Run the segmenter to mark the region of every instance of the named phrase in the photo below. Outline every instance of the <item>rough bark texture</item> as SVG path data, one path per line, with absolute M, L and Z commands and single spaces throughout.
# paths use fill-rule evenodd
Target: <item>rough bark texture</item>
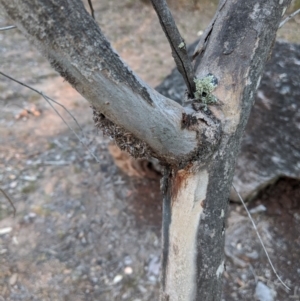
M 250 1 L 224 0 L 218 9 L 218 14 L 205 39 L 205 48 L 197 58 L 196 73 L 200 85 L 205 85 L 206 91 L 199 93 L 200 99 L 189 100 L 185 107 L 165 98 L 140 81 L 123 63 L 107 42 L 97 25 L 85 10 L 80 0 L 0 0 L 2 6 L 19 27 L 40 49 L 53 65 L 95 108 L 96 120 L 102 128 L 116 138 L 128 134 L 133 136 L 132 141 L 142 141 L 149 145 L 150 152 L 161 160 L 167 166 L 163 183 L 164 203 L 162 277 L 162 300 L 175 301 L 216 301 L 221 299 L 221 276 L 224 269 L 224 238 L 227 201 L 234 171 L 234 166 L 241 138 L 253 101 L 253 96 L 274 39 L 283 12 L 290 0 Z M 216 105 L 202 102 L 208 95 Z
M 178 220 L 174 221 L 176 205 L 179 201 L 178 196 L 184 197 L 180 202 L 185 203 L 190 198 L 185 190 L 185 185 L 178 185 L 183 182 L 181 175 L 188 173 L 188 178 L 195 178 L 190 169 L 172 171 L 166 190 L 164 209 L 165 220 L 163 233 L 164 237 L 162 293 L 162 300 L 191 300 L 212 301 L 221 299 L 221 275 L 224 269 L 224 244 L 225 218 L 227 210 L 227 201 L 234 171 L 235 159 L 239 150 L 239 145 L 253 102 L 253 97 L 260 80 L 261 74 L 271 49 L 282 14 L 290 1 L 270 1 L 266 2 L 248 1 L 227 1 L 218 13 L 218 15 L 207 39 L 205 52 L 201 53 L 201 60 L 197 69 L 197 77 L 202 78 L 211 73 L 217 78 L 219 83 L 214 93 L 222 104 L 221 114 L 218 108 L 209 107 L 221 121 L 223 133 L 218 150 L 206 162 L 205 166 L 193 167 L 195 173 L 208 175 L 205 200 L 197 197 L 198 188 L 193 187 L 195 208 L 200 200 L 204 206 L 198 206 L 199 222 L 197 226 L 197 240 L 196 249 L 185 255 L 195 257 L 196 271 L 191 272 L 194 276 L 190 275 L 186 278 L 190 285 L 186 285 L 186 289 L 183 293 L 176 285 L 173 278 L 175 274 L 183 274 L 180 265 L 172 261 L 174 250 L 174 245 L 179 245 L 176 241 L 176 235 L 173 234 L 176 230 L 180 238 L 181 229 L 178 225 Z M 184 215 L 177 218 L 184 220 Z M 191 217 L 196 214 L 193 210 Z M 199 184 L 204 182 L 204 177 Z
M 282 41 L 277 41 L 274 46 L 271 57 L 267 63 L 255 99 L 255 103 L 252 109 L 241 144 L 241 149 L 236 163 L 235 174 L 233 182 L 244 200 L 251 200 L 261 189 L 274 182 L 280 177 L 290 177 L 300 179 L 300 168 L 299 164 L 300 160 L 300 101 L 300 88 L 299 84 L 300 80 L 300 74 L 299 70 L 300 62 L 300 45 L 287 43 Z M 156 88 L 159 92 L 167 97 L 176 101 L 181 104 L 185 93 L 185 84 L 179 72 L 175 68 L 170 75 Z M 198 42 L 197 41 L 188 47 L 189 55 L 192 55 L 194 49 Z M 230 198 L 232 200 L 239 201 L 238 197 L 232 188 Z
M 164 97 L 139 79 L 122 61 L 118 55 L 111 47 L 96 23 L 85 9 L 81 0 L 36 0 L 28 1 L 16 0 L 10 1 L 0 0 L 0 8 L 7 12 L 9 16 L 22 31 L 38 48 L 48 59 L 54 68 L 78 91 L 88 100 L 97 112 L 111 122 L 104 122 L 103 128 L 113 127 L 107 131 L 116 132 L 114 124 L 118 125 L 117 132 L 130 133 L 135 141 L 144 141 L 149 148 L 148 152 L 167 164 L 177 165 L 179 161 L 183 165 L 199 154 L 198 147 L 201 142 L 194 138 L 205 137 L 205 132 L 208 127 L 204 121 L 199 119 L 197 131 L 192 131 L 182 128 L 182 116 L 185 110 L 173 101 Z M 211 141 L 215 146 L 219 141 Z M 133 145 L 131 140 L 128 149 Z M 207 137 L 205 144 L 209 141 Z

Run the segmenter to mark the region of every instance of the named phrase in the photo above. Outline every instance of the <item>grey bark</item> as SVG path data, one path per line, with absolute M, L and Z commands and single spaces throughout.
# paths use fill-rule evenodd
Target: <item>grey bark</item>
M 212 131 L 203 120 L 198 122 L 197 131 L 192 131 L 182 128 L 182 115 L 186 112 L 183 108 L 173 101 L 164 97 L 138 78 L 123 62 L 118 55 L 111 47 L 98 26 L 85 9 L 81 0 L 68 1 L 64 0 L 44 0 L 24 1 L 20 0 L 8 1 L 0 0 L 1 9 L 7 12 L 9 16 L 19 28 L 37 47 L 48 59 L 52 66 L 81 94 L 88 100 L 93 107 L 111 122 L 118 125 L 118 129 L 114 128 L 108 131 L 122 133 L 130 133 L 132 137 L 125 148 L 134 150 L 132 154 L 137 157 L 150 153 L 162 161 L 169 164 L 177 164 L 179 160 L 183 165 L 197 155 L 198 151 L 199 140 L 206 136 L 205 131 Z M 205 144 L 217 144 L 216 138 L 211 135 L 205 139 Z M 111 123 L 105 122 L 103 127 L 108 127 Z M 147 146 L 139 147 L 145 142 Z M 140 154 L 138 149 L 142 149 Z
M 117 139 L 128 132 L 132 135 L 133 155 L 138 155 L 138 149 L 143 148 L 142 154 L 148 153 L 157 157 L 166 167 L 163 185 L 164 199 L 162 287 L 161 299 L 172 301 L 181 300 L 188 301 L 197 300 L 206 301 L 221 300 L 221 276 L 224 269 L 224 236 L 228 197 L 234 170 L 234 165 L 241 139 L 253 101 L 253 96 L 278 28 L 282 13 L 286 8 L 290 0 L 253 1 L 224 1 L 206 38 L 205 48 L 196 64 L 196 75 L 199 80 L 211 73 L 219 84 L 213 92 L 213 97 L 218 99 L 216 105 L 203 105 L 191 100 L 188 106 L 183 107 L 159 94 L 137 78 L 123 63 L 104 37 L 96 23 L 88 14 L 79 0 L 10 0 L 0 0 L 0 4 L 17 25 L 39 48 L 52 64 L 95 108 L 96 122 L 105 130 Z
M 282 41 L 277 41 L 272 51 L 272 55 L 267 63 L 255 98 L 255 102 L 250 115 L 241 144 L 241 148 L 236 165 L 234 179 L 234 185 L 242 196 L 244 200 L 249 200 L 256 196 L 259 191 L 268 185 L 275 182 L 280 177 L 289 177 L 300 179 L 300 129 L 299 125 L 300 121 L 300 74 L 299 70 L 300 62 L 300 45 L 287 43 Z M 183 95 L 185 94 L 185 84 L 177 69 L 174 69 L 156 89 L 161 94 L 182 104 Z M 198 42 L 198 40 L 188 47 L 189 56 L 192 56 L 193 52 Z M 230 196 L 231 200 L 239 201 L 238 197 L 232 189 Z
M 197 266 L 195 291 L 190 300 L 221 300 L 221 279 L 218 272 L 223 269 L 224 259 L 224 240 L 225 222 L 223 218 L 227 211 L 227 202 L 234 171 L 235 160 L 239 150 L 239 145 L 253 102 L 253 97 L 266 61 L 269 55 L 283 11 L 285 10 L 290 1 L 269 1 L 265 2 L 249 1 L 227 1 L 219 12 L 212 29 L 206 39 L 206 49 L 201 54 L 201 60 L 198 66 L 196 75 L 201 78 L 208 74 L 212 74 L 218 79 L 219 84 L 214 93 L 222 103 L 222 114 L 215 113 L 221 120 L 223 130 L 220 144 L 217 150 L 210 159 L 206 161 L 205 168 L 209 174 L 206 197 L 203 203 L 204 210 L 201 214 L 202 218 L 198 226 L 197 237 Z M 171 244 L 169 238 L 170 228 L 172 224 L 172 211 L 174 206 L 172 202 L 173 186 L 178 184 L 178 174 L 174 172 L 168 177 L 172 179 L 166 185 L 166 196 L 164 200 L 164 223 L 163 282 L 164 300 L 169 300 L 170 294 L 166 286 L 170 261 L 168 261 Z

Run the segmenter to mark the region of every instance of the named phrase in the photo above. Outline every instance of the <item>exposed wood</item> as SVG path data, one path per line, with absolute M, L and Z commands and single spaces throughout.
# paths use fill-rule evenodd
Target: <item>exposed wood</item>
M 224 239 L 228 197 L 233 177 L 235 162 L 239 149 L 241 139 L 253 102 L 253 98 L 277 31 L 282 13 L 289 4 L 289 0 L 259 2 L 252 0 L 246 2 L 235 0 L 225 2 L 212 26 L 204 51 L 199 52 L 201 59 L 196 74 L 199 79 L 211 74 L 218 79 L 218 85 L 213 92 L 221 104 L 221 114 L 216 106 L 209 106 L 210 110 L 218 117 L 222 125 L 222 133 L 221 142 L 216 152 L 211 157 L 204 160 L 206 164 L 194 164 L 183 169 L 172 170 L 165 176 L 164 187 L 164 204 L 162 280 L 162 286 L 161 301 L 212 301 L 221 300 L 222 282 L 222 273 L 224 269 Z M 194 217 L 198 202 L 196 191 L 200 190 L 205 188 L 205 193 L 202 206 L 197 212 L 200 216 L 196 227 Z M 180 259 L 174 260 L 174 251 L 182 260 L 186 259 L 187 264 L 192 257 L 197 270 L 191 269 L 189 275 L 180 263 Z M 191 232 L 196 233 L 195 244 L 190 243 L 190 249 L 186 250 L 182 239 L 189 239 L 182 234 L 185 229 L 187 237 Z M 209 179 L 199 181 L 199 187 L 192 187 L 197 177 L 204 179 L 204 172 Z M 186 225 L 186 220 L 190 221 L 189 226 L 175 226 L 180 224 Z M 179 280 L 186 279 L 186 283 L 178 285 Z M 179 215 L 176 207 L 182 205 Z M 182 174 L 188 175 L 183 179 Z M 189 211 L 193 202 L 194 207 Z M 189 187 L 187 192 L 184 187 Z
M 205 168 L 198 171 L 195 166 L 191 166 L 186 169 L 177 171 L 172 173 L 170 183 L 170 201 L 165 211 L 170 212 L 171 219 L 169 223 L 165 225 L 166 229 L 164 240 L 168 246 L 163 255 L 163 271 L 162 300 L 195 300 L 196 293 L 197 273 L 196 259 L 197 255 L 197 239 L 199 223 L 205 218 L 203 213 L 207 190 L 209 175 Z
M 166 166 L 162 188 L 164 194 L 163 245 L 162 268 L 162 290 L 161 299 L 165 301 L 221 301 L 221 276 L 224 269 L 224 239 L 227 202 L 234 172 L 234 167 L 241 139 L 253 102 L 253 97 L 278 29 L 282 14 L 291 0 L 248 1 L 224 0 L 207 34 L 204 46 L 196 55 L 196 60 L 201 58 L 196 71 L 197 79 L 209 86 L 208 78 L 212 80 L 213 89 L 208 89 L 216 103 L 202 103 L 197 99 L 189 102 L 187 106 L 183 107 L 157 93 L 133 74 L 112 49 L 97 25 L 85 10 L 80 0 L 33 0 L 29 1 L 13 0 L 0 0 L 0 7 L 4 9 L 15 23 L 42 52 L 56 69 L 91 103 L 95 111 L 95 120 L 101 128 L 126 147 L 125 137 L 130 137 L 135 153 L 141 148 L 143 153 L 155 155 Z

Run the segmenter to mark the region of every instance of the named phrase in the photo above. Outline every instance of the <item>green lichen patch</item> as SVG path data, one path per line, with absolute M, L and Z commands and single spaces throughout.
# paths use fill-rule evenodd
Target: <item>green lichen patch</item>
M 213 104 L 217 102 L 219 100 L 212 93 L 214 89 L 215 89 L 217 85 L 217 81 L 216 77 L 210 74 L 208 74 L 208 75 L 202 78 L 195 78 L 194 80 L 196 87 L 196 91 L 194 94 L 195 100 L 199 101 L 205 105 Z
M 185 48 L 185 44 L 186 43 L 182 42 L 177 46 L 181 49 Z

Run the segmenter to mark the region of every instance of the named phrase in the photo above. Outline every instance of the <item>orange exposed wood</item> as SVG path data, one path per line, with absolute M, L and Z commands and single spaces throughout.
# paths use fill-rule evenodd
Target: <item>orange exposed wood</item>
M 171 194 L 172 204 L 174 200 L 177 199 L 177 195 L 179 191 L 184 184 L 185 186 L 192 171 L 191 170 L 191 168 L 192 164 L 190 164 L 185 167 L 185 168 L 180 170 L 174 171 L 173 172 L 171 183 Z

